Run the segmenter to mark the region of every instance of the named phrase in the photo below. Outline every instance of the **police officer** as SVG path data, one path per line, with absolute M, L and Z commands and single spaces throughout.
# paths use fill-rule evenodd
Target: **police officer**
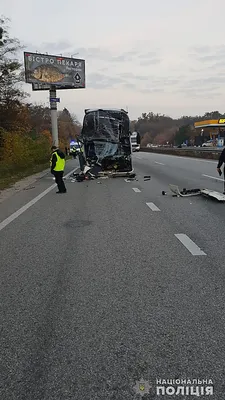
M 52 150 L 51 160 L 50 161 L 51 173 L 55 176 L 55 180 L 58 187 L 58 192 L 55 193 L 66 193 L 66 188 L 63 179 L 64 170 L 65 166 L 65 154 L 55 146 L 52 146 L 51 150 Z
M 72 148 L 72 155 L 75 160 L 77 155 L 77 150 L 75 146 Z

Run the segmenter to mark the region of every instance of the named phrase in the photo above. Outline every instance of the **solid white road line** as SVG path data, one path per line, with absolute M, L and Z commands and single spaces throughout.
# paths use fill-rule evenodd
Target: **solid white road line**
M 195 256 L 198 255 L 207 255 L 185 234 L 175 234 L 175 235 L 182 244 L 188 249 L 191 254 Z
M 224 181 L 224 179 L 217 177 L 210 176 L 208 175 L 202 174 L 202 176 L 217 180 L 222 181 Z
M 160 162 L 155 161 L 155 163 L 161 165 L 166 165 Z
M 138 188 L 131 188 L 135 191 L 134 192 L 138 193 L 141 192 Z
M 54 188 L 56 187 L 56 184 L 53 184 L 43 192 L 29 202 L 11 215 L 0 223 L 0 231 L 13 221 L 23 213 L 47 194 Z M 70 171 L 66 176 L 65 174 L 65 178 L 69 177 L 72 173 L 76 171 L 79 167 L 78 167 Z
M 160 210 L 155 204 L 150 202 L 151 203 L 146 203 L 147 206 L 153 211 L 160 211 Z

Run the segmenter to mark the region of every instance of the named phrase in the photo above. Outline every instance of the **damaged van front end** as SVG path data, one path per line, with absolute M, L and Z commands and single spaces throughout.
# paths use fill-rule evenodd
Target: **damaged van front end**
M 133 172 L 132 161 L 132 153 L 130 135 L 130 123 L 128 113 L 122 109 L 87 109 L 85 112 L 81 134 L 81 140 L 84 146 L 84 154 L 87 165 L 91 165 L 97 167 L 100 174 L 128 175 Z

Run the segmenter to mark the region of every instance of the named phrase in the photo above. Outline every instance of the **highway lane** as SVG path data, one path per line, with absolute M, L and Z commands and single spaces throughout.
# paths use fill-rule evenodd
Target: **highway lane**
M 53 189 L 0 232 L 1 269 L 1 319 L 3 326 L 1 334 L 2 376 L 0 394 L 3 399 L 50 400 L 85 399 L 134 399 L 133 388 L 136 381 L 142 378 L 151 381 L 152 386 L 150 398 L 157 398 L 155 379 L 213 379 L 215 386 L 214 400 L 221 399 L 224 392 L 225 321 L 224 266 L 223 257 L 224 217 L 223 206 L 198 198 L 184 199 L 161 195 L 161 191 L 167 187 L 169 178 L 181 184 L 184 170 L 190 183 L 201 184 L 203 166 L 198 166 L 199 176 L 194 174 L 193 160 L 183 162 L 181 177 L 179 177 L 180 161 L 173 157 L 166 161 L 165 156 L 139 153 L 134 162 L 139 181 L 125 182 L 122 178 L 77 183 L 67 182 L 68 194 L 58 197 Z M 22 192 L 19 202 L 20 207 L 31 200 L 31 193 Z M 47 175 L 38 188 L 37 195 L 51 184 Z M 208 173 L 213 174 L 214 166 L 205 163 Z M 152 180 L 144 182 L 143 175 L 152 175 Z M 213 180 L 206 182 L 219 187 L 220 183 Z M 17 206 L 15 197 L 11 209 L 15 211 Z M 205 255 L 193 255 L 199 248 Z M 166 399 L 172 396 L 162 396 Z
M 217 161 L 192 158 L 152 153 L 141 152 L 134 154 L 134 158 L 140 167 L 144 166 L 148 166 L 150 161 L 157 177 L 160 181 L 164 180 L 165 184 L 169 183 L 180 184 L 182 188 L 190 185 L 190 187 L 198 187 L 198 185 L 202 188 L 208 187 L 207 188 L 219 191 L 223 191 L 223 176 L 219 176 L 216 169 L 217 165 Z
M 200 246 L 207 248 L 212 257 L 212 263 L 223 271 L 223 262 L 224 258 L 222 242 L 225 234 L 224 224 L 225 218 L 225 210 L 224 203 L 220 203 L 200 196 L 185 198 L 172 198 L 168 184 L 177 184 L 181 189 L 186 188 L 206 188 L 215 190 L 221 192 L 223 189 L 223 180 L 219 178 L 216 169 L 217 163 L 199 160 L 169 156 L 144 154 L 134 155 L 135 163 L 139 176 L 139 180 L 142 190 L 142 192 L 146 199 L 151 196 L 157 206 L 165 211 L 164 217 L 172 225 L 180 226 L 193 237 Z M 151 181 L 144 182 L 143 175 L 152 175 Z M 162 196 L 162 190 L 167 192 L 167 196 Z

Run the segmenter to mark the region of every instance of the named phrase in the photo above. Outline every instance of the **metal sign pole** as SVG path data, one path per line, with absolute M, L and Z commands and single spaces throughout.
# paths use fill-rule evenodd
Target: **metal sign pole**
M 53 145 L 58 147 L 58 129 L 57 114 L 56 87 L 51 85 L 49 92 L 50 96 L 50 100 L 51 118 L 52 138 Z

